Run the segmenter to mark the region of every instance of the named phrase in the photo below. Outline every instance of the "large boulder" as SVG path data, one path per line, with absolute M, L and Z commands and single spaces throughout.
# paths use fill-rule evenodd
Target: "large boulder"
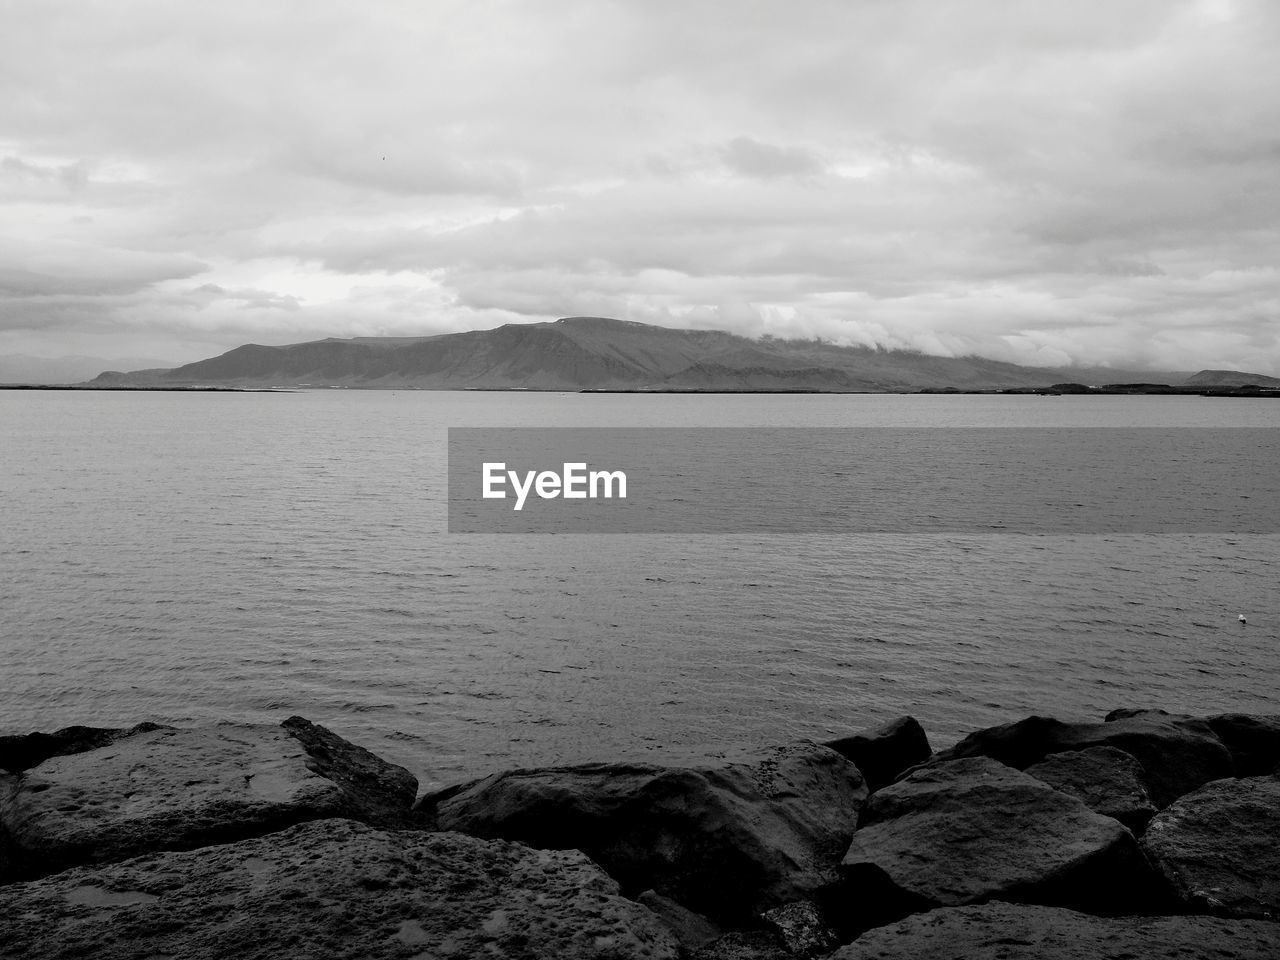
M 1207 718 L 1209 726 L 1231 753 L 1234 759 L 1237 777 L 1249 777 L 1280 773 L 1280 715 L 1251 715 L 1236 713 L 1214 715 Z
M 1280 955 L 1280 925 L 1254 921 L 1232 921 L 1200 916 L 1099 917 L 1062 908 L 997 903 L 941 909 L 869 931 L 830 956 L 828 960 L 1056 960 L 1100 960 L 1105 957 L 1129 960 L 1271 960 Z
M 190 852 L 168 852 L 95 868 L 76 868 L 42 880 L 0 887 L 0 956 L 59 960 L 92 956 L 97 960 L 179 957 L 189 960 L 286 960 L 323 957 L 335 960 L 376 960 L 380 958 L 487 957 L 570 960 L 676 960 L 678 945 L 658 920 L 643 907 L 619 896 L 617 886 L 583 855 L 572 851 L 536 851 L 519 845 L 448 834 L 384 832 L 348 820 L 328 820 L 299 825 L 271 835 Z
M 1140 841 L 1153 863 L 1169 880 L 1177 897 L 1190 909 L 1234 917 L 1252 917 L 1280 921 L 1280 776 L 1219 780 L 1179 799 L 1152 820 Z
M 721 937 L 725 933 L 722 929 L 705 917 L 652 890 L 646 890 L 636 897 L 636 901 L 647 908 L 665 924 L 686 952 L 696 950 Z
M 1234 776 L 1245 777 L 1265 775 L 1280 771 L 1280 715 L 1254 715 L 1238 713 L 1227 713 L 1202 717 L 1183 714 L 1173 714 L 1160 709 L 1138 709 L 1126 708 L 1111 711 L 1104 719 L 1108 722 L 1131 719 L 1144 719 L 1175 725 L 1200 734 L 1209 733 L 1217 737 L 1233 758 Z
M 1143 769 L 1135 758 L 1118 748 L 1104 746 L 1052 754 L 1024 771 L 1058 790 L 1076 797 L 1096 812 L 1117 819 L 1137 835 L 1156 812 L 1143 781 Z
M 287 729 L 265 725 L 219 724 L 191 729 L 160 728 L 136 731 L 97 748 L 50 758 L 8 779 L 9 790 L 0 793 L 0 825 L 9 832 L 25 875 L 39 875 L 74 865 L 113 861 L 157 850 L 179 850 L 240 839 L 308 820 L 338 816 L 369 817 L 382 823 L 398 807 L 406 817 L 416 792 L 416 780 L 409 773 L 349 744 L 339 749 L 336 735 L 307 724 L 304 742 Z M 317 759 L 308 750 L 307 741 L 325 748 Z
M 1039 780 L 982 756 L 925 766 L 871 796 L 861 824 L 841 865 L 847 878 L 848 914 L 841 922 L 855 928 L 921 910 L 980 902 L 994 898 L 1114 911 L 1148 906 L 1157 896 L 1158 884 L 1130 831 L 1113 819 L 1093 812 L 1078 799 L 1055 790 Z
M 162 729 L 162 725 L 146 722 L 127 728 L 101 728 L 77 725 L 59 729 L 51 733 L 35 732 L 24 735 L 12 735 L 0 736 L 0 769 L 17 773 L 37 765 L 50 757 L 67 755 L 105 747 L 116 741 L 136 734 Z
M 309 770 L 337 784 L 343 791 L 348 816 L 376 826 L 403 826 L 416 797 L 418 784 L 415 776 L 404 768 L 386 761 L 366 749 L 346 740 L 324 727 L 297 716 L 292 716 L 281 723 L 281 728 L 301 744 L 307 753 L 306 765 Z
M 17 852 L 6 830 L 0 824 L 0 885 L 19 879 L 19 866 Z M 9 790 L 5 774 L 0 774 L 0 803 L 3 803 L 3 798 Z
M 439 828 L 520 841 L 542 848 L 583 850 L 615 877 L 630 896 L 649 888 L 719 922 L 743 922 L 768 909 L 802 898 L 836 879 L 836 867 L 853 832 L 868 791 L 857 767 L 834 751 L 807 741 L 773 749 L 757 760 L 686 768 L 639 765 L 600 764 L 503 772 L 442 794 L 432 800 Z
M 863 775 L 871 791 L 875 791 L 897 779 L 906 770 L 928 760 L 932 752 L 926 733 L 919 723 L 911 716 L 903 716 L 874 728 L 824 743 L 856 764 Z
M 980 756 L 989 757 L 1021 771 L 1055 753 L 1105 746 L 1115 747 L 1134 756 L 1144 768 L 1144 784 L 1158 809 L 1207 782 L 1234 774 L 1234 760 L 1207 723 L 1144 711 L 1139 715 L 1110 715 L 1115 718 L 1101 723 L 1070 723 L 1046 717 L 1032 716 L 1020 721 L 977 731 L 947 750 L 936 753 L 933 762 Z

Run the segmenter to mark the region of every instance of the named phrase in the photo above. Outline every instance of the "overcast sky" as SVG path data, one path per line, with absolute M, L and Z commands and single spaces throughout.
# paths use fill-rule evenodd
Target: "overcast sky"
M 1280 375 L 1280 10 L 1275 0 L 828 0 L 418 0 L 76 2 L 0 0 L 0 354 L 146 356 L 186 362 L 247 342 L 284 343 L 329 336 L 416 335 L 593 314 L 657 323 L 984 355 L 1030 363 L 1133 363 L 1173 369 L 1230 367 Z

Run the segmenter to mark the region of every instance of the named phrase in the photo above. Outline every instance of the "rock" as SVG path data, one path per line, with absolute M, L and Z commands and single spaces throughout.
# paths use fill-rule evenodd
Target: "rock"
M 635 899 L 659 918 L 673 934 L 685 950 L 690 951 L 695 950 L 721 937 L 725 933 L 722 929 L 702 915 L 689 910 L 678 903 L 652 890 L 647 890 Z
M 1158 721 L 1177 723 L 1184 721 L 1196 721 L 1200 719 L 1186 714 L 1174 714 L 1162 709 L 1152 708 L 1119 708 L 1111 711 L 1104 716 L 1104 722 L 1110 723 L 1119 720 L 1142 718 Z
M 729 924 L 753 921 L 757 913 L 802 898 L 837 878 L 835 869 L 850 839 L 868 791 L 857 767 L 834 751 L 807 741 L 774 749 L 756 761 L 690 768 L 638 765 L 601 764 L 504 772 L 442 794 L 434 800 L 438 826 L 479 836 L 518 840 L 543 848 L 584 850 L 614 877 L 629 895 L 650 888 L 716 921 Z
M 59 960 L 91 956 L 98 960 L 171 956 L 191 960 L 284 960 L 322 957 L 337 960 L 377 960 L 381 958 L 491 957 L 617 960 L 675 960 L 679 952 L 673 937 L 648 910 L 619 896 L 617 886 L 583 855 L 573 851 L 537 851 L 515 844 L 448 834 L 385 832 L 347 820 L 325 820 L 300 825 L 263 837 L 187 852 L 168 852 L 95 868 L 77 868 L 41 880 L 0 888 L 0 956 Z
M 1151 821 L 1140 842 L 1153 863 L 1172 884 L 1176 897 L 1189 908 L 1225 916 L 1280 920 L 1280 776 L 1219 780 L 1179 799 Z
M 34 732 L 26 735 L 0 736 L 0 769 L 18 772 L 25 770 L 55 756 L 63 756 L 100 748 L 135 734 L 161 729 L 162 725 L 151 723 L 141 723 L 131 728 L 98 728 L 83 726 L 73 726 L 60 729 L 52 733 Z
M 1236 775 L 1240 777 L 1253 777 L 1280 772 L 1280 715 L 1263 715 L 1259 716 L 1234 713 L 1207 717 L 1208 725 L 1232 754 Z
M 1143 767 L 1145 787 L 1157 808 L 1163 808 L 1178 797 L 1209 781 L 1232 775 L 1234 766 L 1231 756 L 1206 722 L 1190 723 L 1182 719 L 1145 711 L 1138 715 L 1110 715 L 1116 718 L 1102 723 L 1068 723 L 1051 718 L 1035 716 L 1016 722 L 975 732 L 950 749 L 936 753 L 932 762 L 984 755 L 1021 771 L 1051 754 L 1100 746 L 1113 746 L 1134 756 Z
M 1144 718 L 1176 725 L 1199 734 L 1209 733 L 1217 737 L 1232 756 L 1235 777 L 1251 777 L 1280 772 L 1280 715 L 1255 715 L 1232 713 L 1203 717 L 1175 714 L 1153 709 L 1122 709 L 1113 711 L 1106 716 L 1106 722 L 1122 719 Z
M 795 960 L 794 956 L 784 946 L 776 932 L 761 930 L 733 931 L 695 951 L 690 954 L 690 960 Z
M 812 901 L 798 901 L 765 912 L 761 917 L 767 926 L 776 932 L 784 947 L 793 955 L 803 957 L 812 957 L 827 953 L 839 945 L 838 936 L 827 924 L 818 907 Z
M 303 745 L 308 755 L 307 768 L 339 785 L 344 791 L 351 815 L 364 822 L 384 826 L 399 826 L 404 824 L 407 813 L 417 797 L 417 779 L 405 768 L 389 763 L 364 748 L 345 740 L 323 727 L 296 715 L 284 720 L 280 726 Z
M 851 918 L 841 924 L 855 928 L 895 919 L 907 912 L 979 902 L 992 898 L 1080 907 L 1108 911 L 1147 906 L 1158 886 L 1131 833 L 1114 819 L 1093 812 L 1078 799 L 1055 790 L 1039 780 L 983 756 L 927 765 L 871 796 L 861 824 L 841 865 L 848 881 Z
M 1183 916 L 1143 917 L 1100 917 L 1055 907 L 994 903 L 941 909 L 867 932 L 830 956 L 828 960 L 1016 960 L 1100 960 L 1105 957 L 1132 960 L 1270 960 L 1280 955 L 1280 925 L 1254 921 L 1228 921 L 1216 918 Z
M 1219 739 L 1232 757 L 1235 776 L 1244 777 L 1265 775 L 1280 771 L 1280 715 L 1254 715 L 1233 713 L 1202 717 L 1180 714 L 1172 714 L 1160 709 L 1118 709 L 1110 712 L 1105 718 L 1107 722 L 1124 719 L 1147 719 L 1174 725 L 1199 733 L 1210 733 Z
M 0 885 L 14 881 L 20 878 L 18 853 L 12 841 L 4 827 L 0 824 Z M 10 787 L 6 782 L 7 775 L 0 773 L 0 806 Z
M 6 800 L 0 796 L 0 819 L 21 854 L 23 872 L 32 877 L 77 864 L 107 862 L 159 850 L 179 850 L 245 838 L 307 820 L 376 812 L 379 818 L 397 802 L 407 812 L 413 791 L 411 775 L 392 767 L 349 792 L 345 786 L 381 763 L 357 748 L 339 749 L 331 742 L 340 739 L 321 728 L 309 728 L 306 735 L 329 746 L 318 760 L 288 730 L 267 725 L 220 724 L 194 729 L 160 728 L 133 732 L 97 749 L 49 758 L 21 774 Z M 345 765 L 349 755 L 360 761 L 356 768 Z
M 1104 746 L 1052 754 L 1024 771 L 1057 790 L 1075 796 L 1096 812 L 1117 819 L 1137 835 L 1156 812 L 1144 785 L 1142 767 L 1133 756 L 1117 748 Z
M 837 751 L 857 765 L 867 782 L 870 790 L 874 791 L 895 781 L 904 771 L 928 760 L 932 752 L 926 733 L 919 723 L 911 716 L 903 716 L 878 727 L 823 744 Z

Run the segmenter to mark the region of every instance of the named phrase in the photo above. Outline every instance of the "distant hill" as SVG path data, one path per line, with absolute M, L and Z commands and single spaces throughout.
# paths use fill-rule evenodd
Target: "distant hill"
M 1184 382 L 1186 386 L 1209 387 L 1233 387 L 1253 385 L 1271 388 L 1280 388 L 1280 378 L 1229 370 L 1202 370 L 1190 377 Z
M 328 386 L 375 388 L 406 387 L 435 389 L 798 390 L 890 392 L 937 388 L 969 390 L 1042 387 L 1061 380 L 1096 384 L 1126 380 L 1181 382 L 1186 374 L 1094 368 L 1037 368 L 973 357 L 947 358 L 906 351 L 844 346 L 818 341 L 751 339 L 721 331 L 672 329 L 628 321 L 595 317 L 573 317 L 552 322 L 504 325 L 495 329 L 424 337 L 330 339 L 283 346 L 244 345 L 212 358 L 171 369 L 104 373 L 92 382 L 96 386 L 137 385 Z

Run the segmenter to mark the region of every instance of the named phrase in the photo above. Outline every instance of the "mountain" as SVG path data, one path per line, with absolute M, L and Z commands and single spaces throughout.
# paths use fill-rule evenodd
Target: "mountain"
M 1202 370 L 1188 378 L 1184 383 L 1188 386 L 1207 387 L 1235 387 L 1253 385 L 1270 388 L 1280 388 L 1280 378 L 1229 370 Z
M 576 317 L 551 322 L 505 325 L 495 329 L 415 338 L 335 338 L 283 346 L 243 345 L 221 355 L 168 370 L 102 373 L 93 386 L 164 385 L 407 387 L 435 389 L 800 390 L 891 392 L 936 388 L 977 389 L 1041 387 L 1059 381 L 1098 383 L 1132 380 L 1179 382 L 1186 374 L 1094 368 L 1037 368 L 973 357 L 947 358 L 906 351 L 844 346 L 818 341 L 751 339 L 721 331 L 674 329 L 608 318 Z

